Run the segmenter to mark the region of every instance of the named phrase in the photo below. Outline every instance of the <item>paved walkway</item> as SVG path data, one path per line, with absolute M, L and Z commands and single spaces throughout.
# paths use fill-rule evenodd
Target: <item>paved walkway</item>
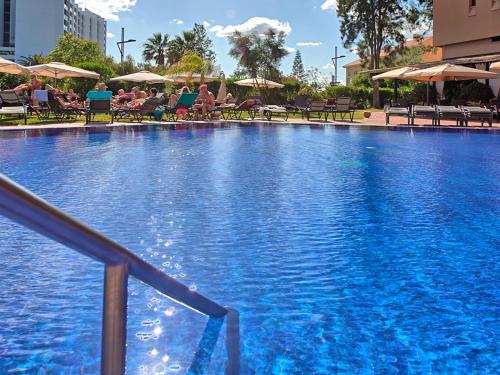
M 300 119 L 292 118 L 288 120 L 288 124 L 312 126 L 328 124 L 328 125 L 351 126 L 369 126 L 386 127 L 390 128 L 395 127 L 408 127 L 407 119 L 403 117 L 391 117 L 391 123 L 387 127 L 385 124 L 385 114 L 382 112 L 372 112 L 370 118 L 361 120 L 356 120 L 352 123 L 347 120 L 342 120 L 332 121 L 330 118 L 328 122 L 321 120 L 313 120 L 309 121 Z M 26 125 L 10 126 L 0 125 L 0 131 L 25 130 L 60 129 L 65 129 L 108 126 L 106 127 L 135 126 L 140 126 L 141 124 L 128 122 L 115 122 L 114 124 L 104 123 L 93 123 L 86 125 L 82 122 L 76 122 L 72 123 L 58 123 L 38 125 Z M 231 121 L 220 120 L 207 122 L 167 122 L 143 121 L 142 125 L 150 125 L 161 124 L 165 126 L 179 124 L 191 124 L 200 125 L 207 124 L 215 125 L 223 123 L 231 123 L 246 122 L 245 120 L 239 121 L 229 120 Z M 468 128 L 473 129 L 500 129 L 500 124 L 495 121 L 492 128 L 486 124 L 483 128 L 479 122 L 469 123 Z M 431 127 L 429 120 L 421 119 L 416 119 L 414 127 Z M 443 120 L 438 128 L 457 128 L 454 121 L 447 121 Z M 271 122 L 264 120 L 256 120 L 253 122 L 279 124 L 286 124 L 282 119 L 277 119 Z

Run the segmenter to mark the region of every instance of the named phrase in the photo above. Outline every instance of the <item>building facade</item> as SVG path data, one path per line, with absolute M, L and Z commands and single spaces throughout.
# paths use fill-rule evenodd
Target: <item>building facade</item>
M 442 57 L 442 52 L 441 48 L 434 47 L 433 37 L 426 37 L 420 42 L 413 39 L 406 41 L 405 46 L 406 48 L 410 48 L 417 47 L 420 43 L 429 49 L 427 51 L 421 55 L 421 63 L 428 63 L 441 61 Z M 350 85 L 354 77 L 367 69 L 363 67 L 363 62 L 360 58 L 343 66 L 346 72 L 346 85 Z M 382 51 L 380 55 L 383 59 L 387 54 L 386 52 Z
M 71 33 L 80 38 L 97 42 L 103 52 L 106 53 L 106 29 L 107 25 L 105 19 L 85 9 L 81 9 L 73 0 L 0 0 L 0 28 L 3 32 L 2 37 L 2 45 L 0 49 L 0 57 L 12 60 L 17 60 L 23 56 L 38 54 L 46 55 L 55 47 L 60 36 L 66 33 Z
M 442 47 L 443 51 L 443 60 L 485 55 L 500 54 L 500 0 L 434 0 L 434 41 L 436 46 Z

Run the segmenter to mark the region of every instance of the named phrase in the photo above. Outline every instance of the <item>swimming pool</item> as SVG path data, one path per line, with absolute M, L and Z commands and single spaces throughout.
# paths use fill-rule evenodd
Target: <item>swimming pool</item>
M 498 135 L 463 132 L 426 132 L 302 127 L 234 126 L 223 129 L 162 130 L 157 128 L 99 133 L 74 132 L 59 136 L 0 138 L 0 172 L 124 245 L 184 283 L 220 303 L 240 311 L 242 374 L 429 373 L 492 373 L 499 370 L 499 295 L 500 139 Z M 0 372 L 92 374 L 99 373 L 103 269 L 101 265 L 0 218 Z M 223 374 L 226 361 L 225 331 L 202 316 L 172 302 L 132 279 L 130 283 L 128 339 L 128 374 L 175 373 Z M 192 361 L 202 351 L 203 361 Z

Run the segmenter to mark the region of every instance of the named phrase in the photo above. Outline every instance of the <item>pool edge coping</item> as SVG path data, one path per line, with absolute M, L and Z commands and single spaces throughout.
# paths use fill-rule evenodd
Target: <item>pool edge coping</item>
M 296 128 L 308 127 L 321 129 L 328 128 L 343 128 L 348 129 L 353 128 L 361 130 L 409 131 L 455 133 L 465 133 L 500 134 L 500 127 L 492 126 L 494 127 L 485 126 L 465 127 L 441 125 L 440 126 L 426 125 L 384 125 L 341 122 L 334 123 L 316 122 L 285 122 L 260 120 L 250 121 L 227 120 L 223 121 L 203 122 L 202 121 L 176 122 L 163 122 L 145 121 L 141 123 L 97 123 L 86 125 L 81 123 L 71 124 L 53 124 L 46 126 L 26 126 L 22 125 L 5 127 L 0 127 L 0 138 L 10 138 L 15 135 L 36 136 L 51 135 L 51 136 L 80 131 L 91 133 L 113 132 L 123 130 L 142 130 L 146 131 L 155 128 L 160 128 L 166 130 L 183 130 L 191 128 L 195 129 L 218 128 L 227 128 L 236 125 L 244 127 L 247 126 L 274 126 Z

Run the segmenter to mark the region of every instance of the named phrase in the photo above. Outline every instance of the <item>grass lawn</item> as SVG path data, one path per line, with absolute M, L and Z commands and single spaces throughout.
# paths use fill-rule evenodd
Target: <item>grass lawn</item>
M 354 120 L 362 120 L 364 117 L 363 113 L 368 111 L 369 112 L 383 112 L 383 109 L 371 108 L 364 110 L 357 110 L 355 111 Z M 296 113 L 291 113 L 288 118 L 295 119 L 301 119 L 301 115 Z M 329 120 L 331 120 L 331 115 L 329 115 Z M 314 114 L 316 120 L 317 116 L 318 115 Z M 347 115 L 346 118 L 348 117 Z
M 24 125 L 23 119 L 16 116 L 0 116 L 0 128 L 3 126 L 11 126 Z M 59 124 L 55 117 L 51 116 L 47 119 L 41 120 L 36 116 L 28 116 L 28 125 L 42 125 Z M 363 112 L 367 111 L 374 112 L 381 112 L 384 110 L 382 109 L 371 108 L 366 110 L 357 110 L 355 113 L 354 120 L 359 120 L 363 119 Z M 110 116 L 105 114 L 97 114 L 93 122 L 105 123 L 110 122 Z M 85 122 L 85 118 L 81 116 L 77 119 L 71 119 L 63 121 L 63 123 L 70 123 L 81 124 Z M 301 115 L 294 113 L 289 116 L 290 119 L 301 119 Z

